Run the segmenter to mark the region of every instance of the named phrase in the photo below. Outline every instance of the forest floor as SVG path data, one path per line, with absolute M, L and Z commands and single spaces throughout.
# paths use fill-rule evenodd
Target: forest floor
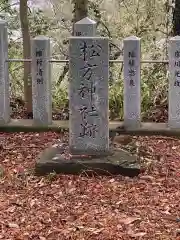
M 58 138 L 62 141 L 67 140 L 67 136 L 49 132 L 40 134 L 34 133 L 30 133 L 26 134 L 22 133 L 15 134 L 5 133 L 0 133 L 0 165 L 5 171 L 1 173 L 0 184 L 0 239 L 10 240 L 17 239 L 48 240 L 63 239 L 91 240 L 122 239 L 164 239 L 180 239 L 180 209 L 179 205 L 180 193 L 180 140 L 151 137 L 139 137 L 133 139 L 146 155 L 145 161 L 149 162 L 147 169 L 139 176 L 133 179 L 119 176 L 103 177 L 98 176 L 88 177 L 85 173 L 80 176 L 65 176 L 52 174 L 45 177 L 38 177 L 34 176 L 32 171 L 37 155 L 51 143 L 56 143 Z
M 179 204 L 180 194 L 180 140 L 172 138 L 150 137 L 133 137 L 132 142 L 127 146 L 121 146 L 138 153 L 143 161 L 142 168 L 142 172 L 139 176 L 132 179 L 127 177 L 117 176 L 102 177 L 96 176 L 88 177 L 85 172 L 79 176 L 66 176 L 53 174 L 43 177 L 38 177 L 33 174 L 33 170 L 37 157 L 42 150 L 58 141 L 68 141 L 68 134 L 46 133 L 0 133 L 0 239 L 11 240 L 62 240 L 95 240 L 141 239 L 152 240 L 176 240 L 180 239 L 180 208 Z

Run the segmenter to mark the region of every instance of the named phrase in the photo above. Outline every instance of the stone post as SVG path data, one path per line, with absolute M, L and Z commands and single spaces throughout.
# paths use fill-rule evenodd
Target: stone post
M 135 128 L 140 127 L 141 117 L 141 100 L 140 79 L 140 39 L 135 36 L 131 36 L 124 39 L 124 54 L 123 58 L 124 62 L 124 123 L 125 127 L 131 129 Z
M 108 99 L 108 85 L 109 63 L 109 47 L 108 38 L 96 37 L 71 37 L 69 46 L 70 70 L 69 95 L 70 122 L 69 131 L 69 146 L 72 154 L 83 154 L 100 155 L 107 154 L 109 150 L 109 138 Z
M 87 17 L 84 18 L 74 24 L 74 36 L 80 36 L 78 37 L 85 36 L 95 36 L 96 34 L 96 22 L 92 20 Z
M 51 68 L 49 60 L 50 58 L 50 40 L 48 37 L 44 36 L 39 36 L 32 39 L 31 56 L 32 54 L 32 87 L 33 109 L 33 116 L 34 124 L 46 125 L 52 123 L 52 102 L 51 81 Z
M 0 20 L 0 124 L 5 124 L 9 122 L 10 120 L 10 87 L 9 83 L 8 66 L 8 62 L 5 61 L 8 59 L 8 42 L 7 25 L 6 21 L 2 20 Z
M 168 117 L 168 126 L 171 128 L 180 128 L 180 36 L 176 36 L 172 38 L 170 38 L 169 45 L 169 70 L 170 74 L 169 79 L 169 98 Z

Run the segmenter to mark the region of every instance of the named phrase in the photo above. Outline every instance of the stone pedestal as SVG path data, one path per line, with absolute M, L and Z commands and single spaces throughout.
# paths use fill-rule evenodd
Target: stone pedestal
M 35 167 L 35 171 L 37 175 L 43 175 L 54 172 L 64 174 L 81 174 L 83 173 L 87 175 L 120 175 L 126 176 L 133 177 L 137 176 L 140 172 L 140 167 L 135 156 L 130 155 L 129 153 L 121 149 L 111 149 L 109 156 L 94 156 L 86 154 L 84 155 L 72 155 L 69 148 L 68 144 L 62 144 L 60 145 L 52 146 L 51 148 L 47 149 L 40 155 Z

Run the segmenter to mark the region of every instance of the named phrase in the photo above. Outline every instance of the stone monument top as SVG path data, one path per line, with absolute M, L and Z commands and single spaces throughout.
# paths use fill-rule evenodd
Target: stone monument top
M 132 36 L 127 37 L 123 40 L 125 41 L 130 40 L 139 40 L 141 39 L 136 36 L 132 35 Z
M 92 24 L 96 25 L 96 21 L 89 19 L 91 18 L 86 17 L 75 23 L 76 24 Z
M 74 24 L 74 36 L 95 36 L 96 34 L 96 22 L 87 17 L 84 18 Z
M 180 40 L 180 36 L 173 36 L 175 37 L 171 37 L 170 40 L 171 41 L 176 40 Z
M 5 20 L 1 19 L 0 20 L 0 24 L 7 24 L 7 22 Z

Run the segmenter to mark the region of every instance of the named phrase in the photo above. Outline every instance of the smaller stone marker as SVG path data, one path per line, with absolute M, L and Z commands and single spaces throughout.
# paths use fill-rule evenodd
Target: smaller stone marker
M 52 123 L 52 109 L 51 88 L 51 68 L 49 60 L 50 58 L 50 39 L 47 37 L 43 36 L 39 36 L 32 39 L 32 47 L 31 51 L 32 59 L 32 83 L 33 105 L 33 116 L 34 124 L 46 125 Z
M 10 89 L 9 82 L 8 64 L 6 61 L 8 58 L 8 39 L 7 26 L 7 22 L 3 20 L 0 20 L 0 124 L 4 124 L 9 122 L 10 120 L 10 100 L 9 87 Z
M 171 128 L 180 128 L 180 36 L 176 36 L 172 38 L 170 38 L 169 45 L 169 70 L 170 74 L 169 79 L 169 98 L 168 117 L 168 126 Z
M 140 40 L 139 38 L 135 36 L 131 36 L 124 39 L 124 54 L 123 58 L 124 60 L 124 123 L 125 127 L 131 129 L 135 128 L 140 127 L 141 119 L 141 100 L 140 79 Z
M 108 83 L 109 61 L 109 49 L 108 38 L 94 37 L 71 37 L 70 40 L 69 52 L 70 62 L 70 72 L 69 95 L 70 122 L 69 131 L 69 146 L 72 154 L 83 154 L 100 155 L 107 154 L 109 150 L 108 103 Z
M 95 36 L 96 34 L 96 22 L 87 17 L 84 18 L 74 24 L 74 36 L 80 36 L 78 37 L 85 36 Z

